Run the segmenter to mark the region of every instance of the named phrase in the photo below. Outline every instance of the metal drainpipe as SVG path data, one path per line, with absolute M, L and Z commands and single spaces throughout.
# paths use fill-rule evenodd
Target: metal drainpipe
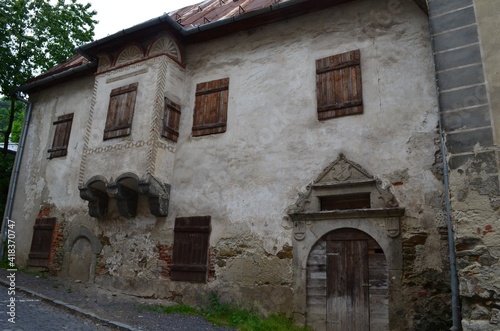
M 11 218 L 14 199 L 21 163 L 24 147 L 28 131 L 32 108 L 32 104 L 28 101 L 22 98 L 19 92 L 16 95 L 16 99 L 17 99 L 23 102 L 27 105 L 25 120 L 24 121 L 22 133 L 16 155 L 13 172 L 11 178 L 9 190 L 7 200 L 6 208 L 3 221 L 1 230 L 2 238 L 0 249 L 0 259 L 3 259 L 4 251 L 4 244 L 6 237 L 6 225 Z
M 448 167 L 446 157 L 446 152 L 444 140 L 444 136 L 440 118 L 439 125 L 439 129 L 442 159 L 443 165 L 444 185 L 445 193 L 446 215 L 450 263 L 451 289 L 452 316 L 453 326 L 449 329 L 452 331 L 458 331 L 462 330 L 461 323 L 461 312 L 457 271 L 456 264 L 454 233 L 451 221 L 451 216 L 450 195 L 449 188 Z

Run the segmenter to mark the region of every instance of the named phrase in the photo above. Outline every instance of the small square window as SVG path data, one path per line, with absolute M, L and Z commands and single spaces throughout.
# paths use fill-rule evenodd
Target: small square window
M 317 105 L 318 119 L 323 120 L 343 116 L 363 113 L 362 86 L 361 80 L 360 51 L 356 50 L 328 57 L 316 61 L 317 95 Z

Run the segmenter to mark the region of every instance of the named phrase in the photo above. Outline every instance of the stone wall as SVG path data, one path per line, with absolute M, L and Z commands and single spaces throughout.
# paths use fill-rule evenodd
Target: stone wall
M 440 111 L 448 156 L 452 217 L 456 239 L 457 263 L 462 303 L 462 323 L 465 330 L 498 330 L 499 326 L 498 314 L 500 294 L 499 236 L 497 230 L 500 225 L 499 209 L 498 146 L 498 104 L 498 75 L 495 66 L 498 62 L 498 48 L 494 48 L 498 43 L 497 29 L 499 8 L 495 1 L 485 1 L 461 0 L 457 1 L 429 0 L 430 19 L 439 92 Z

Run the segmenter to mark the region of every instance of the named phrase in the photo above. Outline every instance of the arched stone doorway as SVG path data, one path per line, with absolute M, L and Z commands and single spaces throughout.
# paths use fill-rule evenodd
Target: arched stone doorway
M 398 203 L 389 186 L 370 174 L 359 165 L 340 154 L 314 181 L 307 186 L 307 191 L 299 194 L 298 201 L 287 209 L 287 214 L 293 224 L 293 266 L 294 316 L 295 320 L 313 327 L 315 331 L 355 331 L 402 330 L 403 320 L 401 309 L 402 247 L 400 236 L 400 220 L 405 211 Z M 370 281 L 370 267 L 372 272 L 379 274 Z M 336 283 L 339 273 L 345 284 Z M 352 261 L 348 263 L 345 257 L 347 254 Z M 340 305 L 344 311 L 339 313 Z M 355 308 L 354 313 L 348 313 Z
M 382 248 L 372 237 L 359 230 L 348 228 L 344 228 L 329 232 L 318 240 L 311 250 L 307 263 L 307 308 L 308 324 L 316 330 L 339 331 L 356 330 L 389 330 L 388 293 L 388 272 L 386 259 Z

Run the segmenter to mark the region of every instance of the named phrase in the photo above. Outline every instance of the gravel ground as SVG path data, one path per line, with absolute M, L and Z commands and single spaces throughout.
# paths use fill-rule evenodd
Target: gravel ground
M 17 290 L 35 296 L 48 303 L 64 309 L 72 314 L 82 315 L 120 330 L 149 330 L 153 331 L 184 330 L 194 331 L 198 330 L 209 331 L 227 331 L 236 329 L 212 325 L 202 317 L 173 314 L 167 315 L 149 311 L 146 307 L 159 304 L 174 305 L 172 301 L 141 298 L 126 295 L 100 288 L 93 284 L 87 284 L 61 280 L 50 276 L 44 277 L 17 271 L 15 275 L 15 283 Z M 4 269 L 0 269 L 0 291 L 7 291 L 10 282 L 7 276 L 11 273 Z

